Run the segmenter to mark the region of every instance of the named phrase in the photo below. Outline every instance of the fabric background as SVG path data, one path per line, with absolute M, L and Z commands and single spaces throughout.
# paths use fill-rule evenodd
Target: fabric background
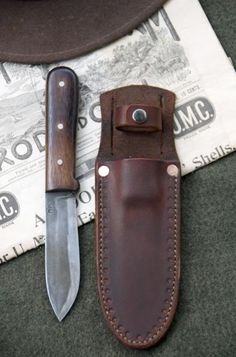
M 207 357 L 232 357 L 236 355 L 236 307 L 235 303 L 236 287 L 236 272 L 235 268 L 236 252 L 236 152 L 221 160 L 185 177 L 182 181 L 182 272 L 180 301 L 174 322 L 168 334 L 160 345 L 148 351 L 137 351 L 127 349 L 114 338 L 104 322 L 98 301 L 95 270 L 95 230 L 94 223 L 89 224 L 80 229 L 81 265 L 82 276 L 79 295 L 71 312 L 62 323 L 57 322 L 49 303 L 47 296 L 44 278 L 44 246 L 28 253 L 0 267 L 0 357 L 30 356 L 49 357 L 99 356 L 108 357 L 118 356 Z M 202 5 L 227 53 L 236 62 L 236 7 L 235 0 L 200 0 Z

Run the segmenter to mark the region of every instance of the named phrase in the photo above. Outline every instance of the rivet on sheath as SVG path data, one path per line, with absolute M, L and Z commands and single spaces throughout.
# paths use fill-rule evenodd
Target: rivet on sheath
M 147 118 L 147 114 L 145 110 L 141 109 L 137 109 L 133 112 L 132 116 L 133 120 L 138 124 L 144 124 L 142 123 L 146 122 Z
M 108 166 L 103 165 L 101 166 L 100 166 L 98 170 L 98 174 L 102 177 L 104 177 L 108 176 L 108 175 L 110 171 Z
M 64 126 L 63 125 L 62 123 L 59 123 L 57 126 L 58 129 L 61 130 L 62 130 Z
M 167 168 L 167 172 L 170 176 L 175 177 L 177 177 L 179 172 L 179 170 L 177 166 L 173 164 L 169 165 Z
M 58 165 L 61 166 L 63 165 L 63 160 L 62 159 L 58 159 L 57 162 Z

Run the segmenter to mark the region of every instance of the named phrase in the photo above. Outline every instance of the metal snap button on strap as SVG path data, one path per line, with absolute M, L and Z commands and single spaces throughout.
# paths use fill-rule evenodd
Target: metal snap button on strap
M 133 120 L 138 124 L 142 124 L 146 122 L 147 120 L 147 114 L 145 110 L 141 109 L 137 109 L 133 112 L 132 116 Z

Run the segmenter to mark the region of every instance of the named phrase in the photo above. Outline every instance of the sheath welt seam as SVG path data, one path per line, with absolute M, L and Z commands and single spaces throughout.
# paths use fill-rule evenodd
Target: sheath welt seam
M 98 191 L 99 199 L 98 201 L 99 205 L 99 240 L 98 245 L 99 253 L 98 251 L 99 259 L 99 272 L 100 292 L 106 317 L 117 335 L 127 343 L 130 344 L 139 346 L 143 345 L 147 345 L 155 341 L 157 342 L 162 335 L 163 330 L 167 324 L 169 316 L 173 308 L 174 297 L 176 294 L 177 270 L 177 230 L 178 232 L 177 215 L 178 211 L 177 208 L 178 190 L 177 192 L 178 178 L 176 177 L 169 177 L 170 184 L 168 187 L 168 200 L 171 199 L 171 204 L 168 208 L 168 242 L 173 243 L 173 250 L 170 246 L 174 253 L 173 260 L 173 264 L 169 266 L 169 272 L 173 273 L 172 279 L 168 279 L 168 283 L 171 287 L 166 290 L 170 293 L 170 297 L 165 299 L 165 301 L 168 305 L 163 304 L 164 308 L 162 311 L 163 315 L 162 318 L 158 317 L 158 322 L 162 324 L 160 326 L 156 325 L 152 328 L 152 332 L 146 338 L 139 336 L 138 339 L 133 339 L 128 337 L 129 332 L 121 324 L 117 325 L 117 319 L 115 315 L 111 316 L 114 312 L 111 299 L 109 295 L 109 288 L 105 286 L 108 281 L 108 276 L 103 273 L 108 271 L 108 267 L 105 267 L 105 260 L 108 258 L 104 255 L 104 251 L 108 249 L 104 243 L 106 234 L 104 234 L 104 210 L 105 208 L 103 204 L 102 195 L 104 190 L 103 185 L 103 179 L 99 178 L 99 193 Z M 174 218 L 170 213 L 169 207 L 174 210 Z M 173 193 L 173 188 L 172 184 L 174 181 L 174 196 Z M 168 263 L 171 258 L 167 255 Z

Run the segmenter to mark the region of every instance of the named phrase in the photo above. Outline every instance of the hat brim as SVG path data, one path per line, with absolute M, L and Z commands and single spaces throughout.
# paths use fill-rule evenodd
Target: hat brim
M 1 38 L 0 45 L 0 61 L 4 62 L 6 61 L 22 63 L 30 63 L 34 64 L 49 63 L 68 59 L 76 57 L 101 47 L 127 34 L 150 16 L 167 1 L 165 0 L 68 0 L 43 0 L 39 1 L 1 0 L 0 27 Z

